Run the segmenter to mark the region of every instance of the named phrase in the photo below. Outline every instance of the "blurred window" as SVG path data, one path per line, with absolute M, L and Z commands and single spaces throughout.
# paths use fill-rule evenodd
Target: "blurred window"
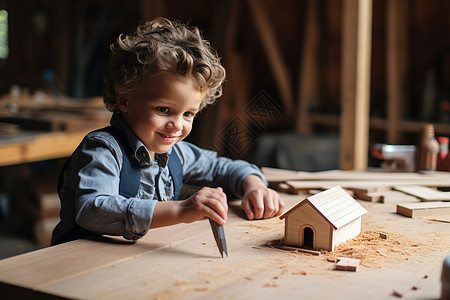
M 0 59 L 5 59 L 8 57 L 9 53 L 8 32 L 8 12 L 5 10 L 0 10 Z

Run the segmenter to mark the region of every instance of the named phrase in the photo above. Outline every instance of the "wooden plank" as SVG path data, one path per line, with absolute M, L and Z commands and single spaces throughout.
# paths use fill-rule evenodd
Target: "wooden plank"
M 450 172 L 435 172 L 432 174 L 410 173 L 398 172 L 374 172 L 366 171 L 344 170 L 334 170 L 318 172 L 308 172 L 287 170 L 263 167 L 262 170 L 264 174 L 269 182 L 276 182 L 294 180 L 311 180 L 340 181 L 349 180 L 362 182 L 367 181 L 376 182 L 401 180 L 402 181 L 410 180 L 414 181 L 425 180 L 435 180 L 439 181 L 446 180 L 450 181 Z
M 394 189 L 416 197 L 422 200 L 423 201 L 450 201 L 450 192 L 445 192 L 434 189 L 420 185 L 409 185 L 407 186 L 395 186 Z
M 420 202 L 420 200 L 413 196 L 402 193 L 402 192 L 391 190 L 392 191 L 388 191 L 382 192 L 382 196 L 381 203 L 396 203 L 394 204 L 401 203 L 407 203 Z
M 392 191 L 390 186 L 384 190 L 380 190 L 379 192 L 373 192 L 363 193 L 355 192 L 353 196 L 355 199 L 362 200 L 379 203 L 386 203 L 417 202 L 421 201 L 415 197 L 408 195 L 398 191 Z M 351 187 L 346 189 L 353 190 Z
M 450 187 L 450 181 L 447 179 L 439 179 L 434 180 L 430 178 L 429 179 L 415 180 L 391 180 L 368 181 L 346 180 L 339 180 L 331 181 L 325 180 L 321 181 L 307 180 L 287 181 L 286 184 L 290 186 L 293 191 L 298 190 L 323 189 L 327 189 L 332 187 L 336 185 L 340 185 L 343 189 L 370 189 L 374 187 L 380 189 L 387 190 L 391 189 L 395 186 L 406 185 L 415 185 L 420 184 L 424 186 L 435 187 Z
M 407 203 L 397 204 L 396 212 L 402 215 L 413 218 L 429 217 L 438 216 L 450 216 L 450 202 L 421 202 L 419 203 Z

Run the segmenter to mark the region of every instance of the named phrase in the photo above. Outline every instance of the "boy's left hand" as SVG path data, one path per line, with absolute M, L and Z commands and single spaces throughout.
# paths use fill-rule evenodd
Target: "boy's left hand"
M 267 218 L 281 215 L 284 209 L 285 205 L 279 194 L 275 191 L 267 187 L 259 177 L 255 175 L 250 175 L 245 178 L 243 182 L 244 194 L 241 205 L 245 212 L 249 220 Z

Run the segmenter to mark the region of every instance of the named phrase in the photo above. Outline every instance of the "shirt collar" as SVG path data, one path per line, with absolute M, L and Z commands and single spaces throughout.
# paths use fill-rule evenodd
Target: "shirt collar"
M 114 112 L 110 122 L 111 126 L 116 127 L 123 132 L 127 138 L 129 144 L 131 148 L 134 158 L 139 162 L 140 166 L 149 165 L 152 163 L 148 149 L 145 146 L 134 133 L 128 125 L 123 119 L 121 112 Z M 168 157 L 173 149 L 171 147 L 166 153 L 154 155 L 159 166 L 164 167 L 167 165 Z

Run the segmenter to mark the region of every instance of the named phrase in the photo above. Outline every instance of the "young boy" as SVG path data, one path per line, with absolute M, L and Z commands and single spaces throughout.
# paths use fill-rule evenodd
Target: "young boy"
M 281 214 L 285 205 L 275 191 L 267 188 L 264 177 L 258 168 L 246 162 L 217 156 L 215 152 L 204 150 L 182 140 L 190 133 L 195 115 L 208 104 L 212 103 L 221 95 L 225 72 L 218 57 L 196 28 L 191 29 L 177 22 L 160 18 L 140 26 L 131 35 L 120 35 L 116 43 L 111 46 L 112 54 L 105 78 L 104 102 L 108 110 L 113 112 L 110 129 L 95 131 L 87 135 L 75 151 L 61 175 L 59 185 L 61 205 L 60 221 L 54 230 L 52 238 L 53 245 L 88 236 L 104 234 L 122 236 L 126 239 L 136 240 L 144 236 L 149 229 L 183 222 L 187 223 L 209 218 L 222 225 L 227 219 L 227 194 L 233 197 L 242 197 L 242 207 L 249 219 L 270 218 Z M 185 200 L 177 201 L 181 181 L 187 184 L 202 187 L 197 193 Z M 138 180 L 130 180 L 131 169 L 138 173 Z M 137 190 L 129 190 L 135 181 Z

